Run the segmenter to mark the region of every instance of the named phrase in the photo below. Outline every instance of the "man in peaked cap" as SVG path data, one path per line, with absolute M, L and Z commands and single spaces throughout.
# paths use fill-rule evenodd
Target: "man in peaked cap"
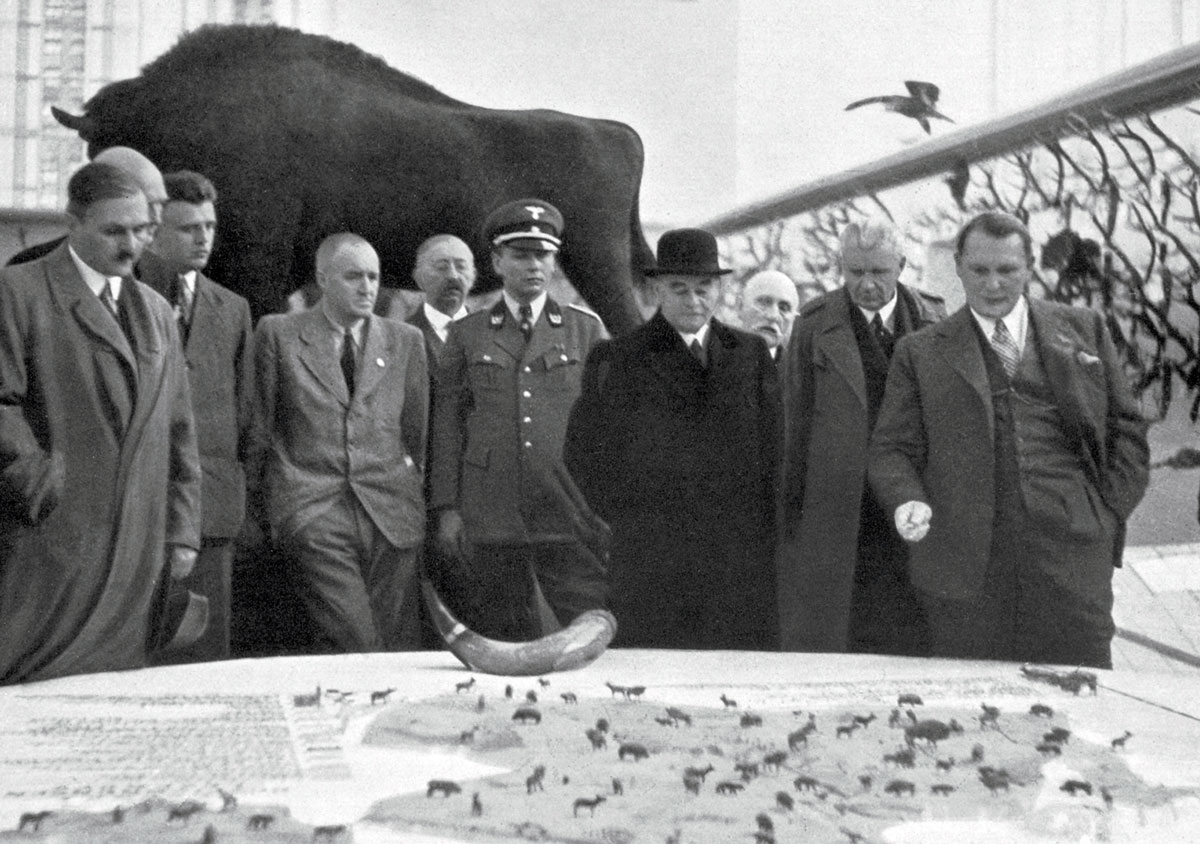
M 762 337 L 725 326 L 712 318 L 720 293 L 720 277 L 731 271 L 719 265 L 715 238 L 703 230 L 685 229 L 664 233 L 657 247 L 657 266 L 646 270 L 658 294 L 659 310 L 645 326 L 596 348 L 586 363 L 582 394 L 571 414 L 565 450 L 566 463 L 592 507 L 611 525 L 610 606 L 619 626 L 615 644 L 631 647 L 674 648 L 767 649 L 775 647 L 774 511 L 782 413 L 775 366 Z
M 569 410 L 579 394 L 584 361 L 595 344 L 608 336 L 598 316 L 574 305 L 559 305 L 545 290 L 554 273 L 564 219 L 553 205 L 538 199 L 523 199 L 498 207 L 484 222 L 483 235 L 490 248 L 493 267 L 503 282 L 502 296 L 492 309 L 475 312 L 450 325 L 434 392 L 431 444 L 430 506 L 437 514 L 439 542 L 444 553 L 457 562 L 457 572 L 442 583 L 454 589 L 447 599 L 470 628 L 492 638 L 523 642 L 544 632 L 537 618 L 535 579 L 559 624 L 567 624 L 585 610 L 605 607 L 606 580 L 603 565 L 592 551 L 600 545 L 605 530 L 592 516 L 561 461 Z

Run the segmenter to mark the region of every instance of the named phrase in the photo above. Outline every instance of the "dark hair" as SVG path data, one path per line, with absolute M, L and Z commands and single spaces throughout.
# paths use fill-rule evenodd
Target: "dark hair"
M 968 222 L 957 235 L 954 255 L 956 260 L 961 258 L 967 238 L 972 232 L 979 230 L 988 236 L 997 239 L 1006 239 L 1014 234 L 1020 237 L 1028 263 L 1032 264 L 1034 260 L 1031 235 L 1027 227 L 1016 217 L 1008 213 L 996 211 L 987 211 L 979 214 Z
M 180 201 L 196 204 L 207 202 L 215 203 L 217 199 L 217 192 L 211 181 L 202 174 L 187 170 L 183 170 L 165 174 L 163 179 L 167 194 L 167 201 Z
M 123 170 L 106 163 L 90 162 L 83 166 L 72 175 L 68 183 L 68 213 L 81 220 L 90 206 L 103 200 L 141 196 L 144 198 L 144 194 L 138 182 Z

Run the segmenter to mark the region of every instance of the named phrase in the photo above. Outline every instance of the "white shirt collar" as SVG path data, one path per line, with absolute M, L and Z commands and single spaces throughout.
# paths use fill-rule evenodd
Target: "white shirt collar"
M 685 346 L 690 347 L 693 340 L 697 340 L 702 348 L 706 348 L 706 341 L 710 325 L 707 321 L 696 333 L 688 334 L 682 332 L 678 332 L 683 340 Z
M 468 315 L 467 309 L 463 305 L 454 315 L 447 315 L 425 302 L 422 306 L 426 318 L 442 342 L 446 342 L 449 324 Z
M 1024 350 L 1029 320 L 1027 300 L 1023 294 L 1009 313 L 1001 318 L 1013 339 L 1018 350 Z M 990 342 L 994 333 L 997 320 L 992 318 L 983 316 L 971 309 L 971 314 Z
M 95 296 L 100 297 L 102 288 L 107 284 L 111 289 L 114 301 L 119 300 L 121 292 L 122 279 L 120 276 L 108 277 L 98 272 L 80 258 L 72 247 L 68 244 L 69 254 L 77 270 L 85 283 Z
M 536 325 L 543 309 L 548 296 L 547 292 L 543 292 L 530 302 L 532 314 L 532 323 Z M 503 291 L 502 296 L 510 313 L 519 326 L 520 320 L 519 312 L 521 304 L 506 291 Z
M 894 292 L 892 298 L 883 306 L 878 311 L 874 311 L 859 307 L 868 324 L 872 324 L 875 314 L 879 315 L 884 326 L 889 332 L 894 333 L 895 331 L 893 316 L 898 300 L 898 292 Z
M 183 280 L 189 291 L 194 294 L 196 290 L 197 278 L 197 271 L 193 269 L 178 275 L 179 279 Z

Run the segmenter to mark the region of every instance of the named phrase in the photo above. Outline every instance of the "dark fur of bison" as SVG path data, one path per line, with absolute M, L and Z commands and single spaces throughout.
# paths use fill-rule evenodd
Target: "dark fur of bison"
M 487 214 L 506 201 L 535 196 L 558 206 L 566 220 L 561 257 L 564 273 L 614 332 L 621 333 L 642 322 L 632 288 L 653 259 L 641 230 L 638 203 L 644 153 L 637 133 L 625 124 L 544 110 L 494 110 L 462 103 L 349 44 L 276 26 L 208 25 L 182 37 L 175 46 L 143 68 L 141 76 L 106 85 L 85 104 L 82 117 L 55 110 L 55 117 L 87 141 L 89 155 L 116 144 L 133 147 L 151 158 L 164 172 L 190 168 L 209 176 L 219 189 L 219 230 L 209 274 L 249 299 L 256 315 L 280 309 L 288 295 L 311 279 L 315 250 L 323 236 L 348 229 L 365 237 L 379 252 L 386 286 L 409 286 L 416 246 L 426 237 L 443 231 L 458 235 L 476 250 L 480 292 L 499 286 L 478 230 Z

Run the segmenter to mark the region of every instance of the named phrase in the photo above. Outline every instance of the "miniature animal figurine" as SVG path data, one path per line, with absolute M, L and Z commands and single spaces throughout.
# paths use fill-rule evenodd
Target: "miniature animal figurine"
M 455 794 L 461 793 L 461 787 L 456 783 L 449 780 L 433 779 L 428 781 L 427 786 L 427 798 L 431 797 L 436 793 L 441 793 L 443 797 L 448 797 Z
M 544 678 L 539 677 L 537 680 L 538 684 L 543 688 L 546 688 L 550 686 L 551 682 Z
M 983 703 L 981 705 L 984 714 L 977 716 L 981 729 L 985 729 L 989 727 L 998 728 L 998 721 L 1000 714 L 1000 708 Z
M 667 707 L 665 711 L 668 717 L 672 718 L 675 721 L 684 723 L 691 727 L 692 723 L 692 719 L 690 715 L 675 707 Z
M 983 745 L 979 744 L 975 744 L 972 748 L 970 759 L 971 763 L 977 763 L 983 760 L 985 752 Z
M 923 701 L 920 696 L 912 693 L 905 693 L 898 696 L 897 702 L 898 706 L 910 706 L 923 705 Z
M 787 737 L 787 741 L 789 749 L 794 752 L 799 750 L 803 746 L 807 746 L 807 737 L 808 733 L 805 730 L 801 729 L 789 733 Z
M 705 768 L 693 767 L 686 768 L 684 772 L 685 777 L 688 776 L 694 777 L 703 782 L 708 774 L 714 771 L 714 766 L 710 763 Z
M 263 813 L 253 814 L 248 818 L 247 825 L 247 829 L 254 830 L 266 830 L 274 823 L 275 817 L 274 815 Z
M 729 709 L 736 709 L 738 705 L 736 700 L 728 698 L 723 692 L 719 697 L 723 704 L 724 708 Z
M 535 790 L 544 791 L 543 782 L 546 770 L 544 765 L 538 765 L 526 779 L 527 794 L 531 794 Z
M 601 803 L 605 801 L 605 797 L 597 794 L 592 798 L 578 798 L 574 801 L 573 808 L 573 815 L 577 817 L 579 809 L 585 807 L 589 809 L 591 816 L 594 816 L 595 808 Z
M 475 708 L 477 712 L 484 712 L 486 709 L 486 699 L 484 695 L 480 694 L 477 700 L 476 706 Z
M 534 690 L 528 690 L 526 693 L 525 698 L 528 703 L 538 703 L 538 696 Z
M 898 797 L 907 794 L 911 796 L 915 795 L 915 784 L 906 780 L 891 780 L 884 786 L 884 792 Z
M 629 687 L 626 691 L 626 698 L 639 698 L 646 692 L 646 686 L 636 685 Z
M 513 686 L 510 684 L 505 686 L 505 699 L 512 699 L 514 690 L 513 691 Z
M 456 693 L 459 693 L 469 691 L 474 687 L 476 680 L 473 675 L 467 680 L 456 683 L 455 687 Z
M 639 761 L 649 758 L 649 753 L 645 746 L 638 743 L 629 742 L 620 744 L 618 750 L 618 758 L 623 761 L 629 756 L 635 761 Z
M 1067 793 L 1072 796 L 1081 793 L 1091 796 L 1093 792 L 1091 783 L 1084 781 L 1072 779 L 1066 781 L 1060 786 L 1060 790 Z
M 462 731 L 460 734 L 460 743 L 466 744 L 473 743 L 476 732 L 480 729 L 480 725 L 473 725 L 470 729 Z
M 820 784 L 818 780 L 808 775 L 801 775 L 794 779 L 793 784 L 797 791 L 817 790 Z
M 473 817 L 480 817 L 483 813 L 483 807 L 479 792 L 474 792 L 472 798 L 471 813 Z
M 595 728 L 599 731 L 603 733 L 607 733 L 609 729 L 609 721 L 605 718 L 600 718 L 596 720 Z
M 853 715 L 853 722 L 866 729 L 876 718 L 876 716 L 873 712 L 865 716 L 859 715 Z
M 759 766 L 757 763 L 745 762 L 740 762 L 734 765 L 736 771 L 741 775 L 742 779 L 748 782 L 759 774 Z
M 619 686 L 607 681 L 604 683 L 610 690 L 612 697 L 616 697 L 619 695 L 626 697 L 628 696 L 628 689 L 624 686 Z
M 1122 735 L 1111 740 L 1111 747 L 1113 750 L 1124 749 L 1126 742 L 1133 734 L 1127 730 Z
M 565 704 L 577 704 L 578 701 L 577 696 L 574 692 L 565 692 L 560 694 L 561 699 L 563 700 Z
M 663 726 L 676 727 L 678 723 L 671 718 L 663 716 L 665 717 L 655 717 L 654 719 L 656 723 Z
M 775 798 L 776 800 L 776 804 L 782 811 L 789 812 L 794 809 L 794 802 L 792 797 L 783 791 L 777 791 Z
M 592 746 L 593 750 L 598 750 L 605 749 L 607 745 L 605 734 L 596 728 L 587 729 L 585 733 Z
M 755 816 L 756 824 L 759 830 L 765 832 L 774 832 L 774 826 L 769 816 L 764 813 L 760 813 Z
M 744 728 L 762 726 L 762 717 L 756 714 L 744 713 L 740 719 L 740 726 Z
M 715 787 L 716 793 L 724 795 L 735 795 L 744 789 L 744 784 L 731 781 L 721 781 Z
M 780 750 L 766 754 L 763 758 L 763 768 L 770 770 L 778 770 L 788 758 L 788 752 Z
M 931 793 L 942 796 L 947 796 L 955 790 L 953 785 L 942 783 L 937 783 L 930 786 Z
M 540 724 L 541 720 L 541 715 L 539 711 L 530 707 L 519 707 L 512 716 L 512 720 L 527 725 L 531 723 L 536 724 Z
M 851 737 L 852 735 L 860 726 L 856 723 L 839 725 L 836 729 L 836 738 Z
M 319 706 L 321 698 L 321 688 L 319 684 L 316 688 L 315 693 L 311 694 L 293 695 L 293 705 L 298 708 L 305 707 Z
M 342 836 L 346 833 L 347 829 L 344 824 L 339 824 L 335 825 L 324 825 L 314 827 L 313 834 L 313 841 L 334 841 Z
M 919 738 L 935 748 L 938 741 L 945 740 L 953 733 L 962 733 L 962 727 L 952 718 L 949 724 L 934 719 L 926 719 L 907 726 L 904 730 L 906 743 L 911 747 Z
M 217 786 L 217 790 L 222 799 L 222 805 L 221 812 L 227 812 L 236 809 L 239 804 L 235 795 Z
M 997 769 L 990 766 L 981 766 L 978 770 L 979 778 L 983 784 L 995 796 L 1001 788 L 1008 792 L 1010 784 L 1008 772 L 1004 769 Z
M 111 822 L 114 824 L 119 824 L 123 823 L 125 819 L 126 811 L 124 807 L 120 805 L 116 805 L 111 812 Z
M 955 760 L 952 756 L 944 760 L 940 759 L 935 761 L 935 767 L 940 771 L 949 771 L 955 766 Z
M 860 785 L 864 791 L 868 791 L 872 788 L 873 782 L 873 776 L 864 774 L 859 776 L 858 779 Z
M 1043 742 L 1036 745 L 1035 749 L 1044 756 L 1061 756 L 1062 752 L 1062 746 L 1055 742 Z
M 893 708 L 889 716 L 888 723 L 888 727 L 895 728 L 901 726 L 902 722 L 901 710 L 898 708 Z
M 684 786 L 686 791 L 695 795 L 699 795 L 701 785 L 703 781 L 700 777 L 689 775 L 686 771 L 683 777 Z
M 19 817 L 17 832 L 23 832 L 28 830 L 35 831 L 40 831 L 41 824 L 54 813 L 49 810 L 42 810 L 44 811 L 22 813 Z
M 915 754 L 912 747 L 908 747 L 883 756 L 884 763 L 894 764 L 900 767 L 907 768 L 913 768 L 915 765 Z
M 1054 711 L 1050 706 L 1039 703 L 1035 703 L 1030 708 L 1029 713 L 1034 716 L 1050 718 L 1054 717 Z
M 624 793 L 622 779 L 614 777 L 611 781 L 612 791 L 614 795 L 623 795 Z
M 391 693 L 397 690 L 394 687 L 377 691 L 372 691 L 370 697 L 370 703 L 373 707 L 377 703 L 386 703 Z
M 1055 727 L 1043 735 L 1043 741 L 1057 743 L 1069 743 L 1070 731 L 1062 727 Z

